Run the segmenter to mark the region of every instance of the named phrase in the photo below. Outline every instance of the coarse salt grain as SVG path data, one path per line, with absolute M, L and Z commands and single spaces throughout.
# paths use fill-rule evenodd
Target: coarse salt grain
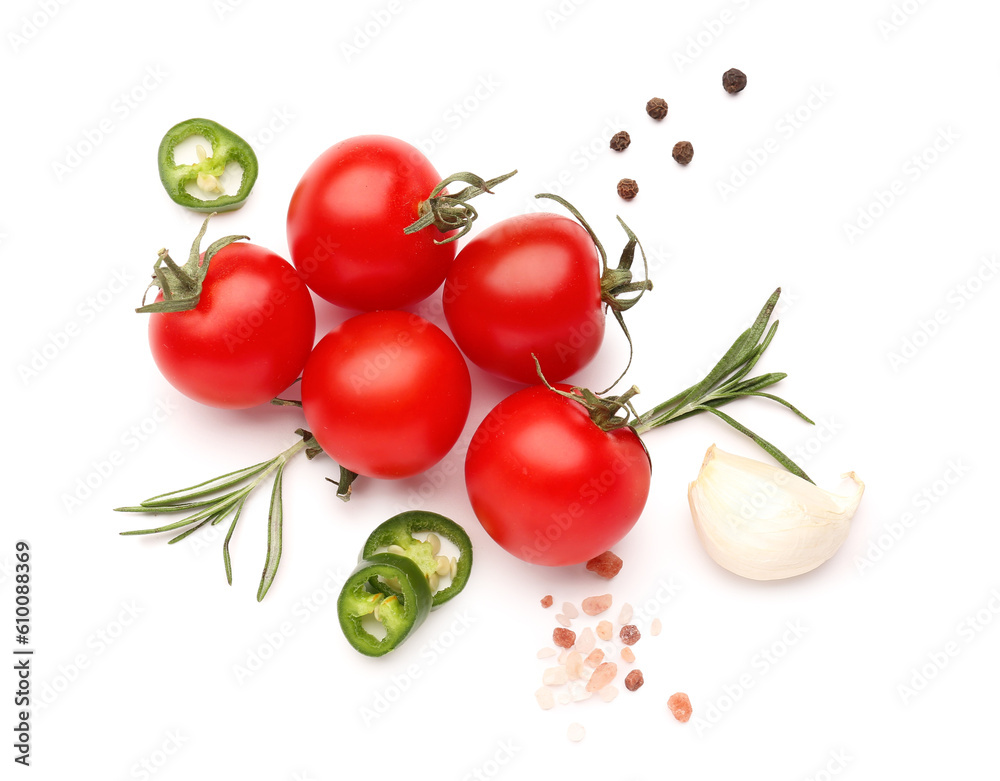
M 619 690 L 613 685 L 608 685 L 601 689 L 599 693 L 600 698 L 605 702 L 610 702 L 617 697 Z
M 572 624 L 570 618 L 565 615 L 560 613 L 555 616 L 556 621 L 564 627 L 568 627 Z
M 568 655 L 566 663 L 566 669 L 569 680 L 573 680 L 577 679 L 581 676 L 583 665 L 583 658 L 580 653 L 574 651 Z
M 543 608 L 551 607 L 553 603 L 553 597 L 550 595 L 546 595 L 541 599 L 540 603 Z
M 581 683 L 575 683 L 570 686 L 570 695 L 572 701 L 577 702 L 589 699 L 593 694 L 593 692 L 588 690 L 585 684 Z
M 622 627 L 619 634 L 622 643 L 629 646 L 634 645 L 641 637 L 639 630 L 635 625 L 631 624 Z
M 586 627 L 578 634 L 575 647 L 580 653 L 586 655 L 593 649 L 596 643 L 596 638 L 594 632 L 590 627 Z
M 567 617 L 571 619 L 577 618 L 579 614 L 578 609 L 572 603 L 568 602 L 564 602 L 562 608 L 562 613 Z
M 597 636 L 602 640 L 608 641 L 612 638 L 613 628 L 611 622 L 603 620 L 598 623 L 596 631 Z
M 612 681 L 617 674 L 617 665 L 612 662 L 602 662 L 594 671 L 587 684 L 588 691 L 598 691 Z
M 618 623 L 622 625 L 628 624 L 631 620 L 633 615 L 633 607 L 629 603 L 625 603 L 622 608 L 619 615 Z
M 543 673 L 542 681 L 544 685 L 555 686 L 564 684 L 568 681 L 567 670 L 563 667 L 553 667 L 546 669 Z
M 657 636 L 661 633 L 662 629 L 662 624 L 661 619 L 657 618 L 652 621 L 650 628 L 650 632 L 652 636 Z
M 635 661 L 635 657 L 634 653 L 631 648 L 626 646 L 627 647 L 622 648 L 620 654 L 623 660 L 630 664 Z
M 552 690 L 543 686 L 536 691 L 535 696 L 536 700 L 541 708 L 544 710 L 548 710 L 554 707 L 555 703 L 555 699 Z
M 604 612 L 612 605 L 612 594 L 605 594 L 603 595 L 587 597 L 583 601 L 582 606 L 583 612 L 590 616 L 594 616 Z
M 549 658 L 556 655 L 556 649 L 549 647 L 544 647 L 537 652 L 536 657 L 542 659 Z
M 625 679 L 625 687 L 630 691 L 635 691 L 643 685 L 644 679 L 641 670 L 635 669 L 628 674 Z
M 585 665 L 592 668 L 598 667 L 602 662 L 605 656 L 604 652 L 600 649 L 594 649 L 586 658 L 584 661 Z
M 569 648 L 573 646 L 576 640 L 576 633 L 571 630 L 563 628 L 557 628 L 553 630 L 553 642 L 557 647 L 564 648 Z
M 692 708 L 689 697 L 686 693 L 679 692 L 672 695 L 668 700 L 668 706 L 675 718 L 680 722 L 684 723 L 690 719 L 692 712 Z
M 616 576 L 622 568 L 623 562 L 617 555 L 610 551 L 607 551 L 589 560 L 586 564 L 586 569 L 593 572 L 606 579 L 610 579 Z
M 583 740 L 585 736 L 585 729 L 580 723 L 573 723 L 569 725 L 567 732 L 567 736 L 571 742 L 579 742 Z

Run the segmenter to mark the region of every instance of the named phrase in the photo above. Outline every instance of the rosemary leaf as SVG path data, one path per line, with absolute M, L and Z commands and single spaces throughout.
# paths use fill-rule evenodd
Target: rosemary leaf
M 175 505 L 193 500 L 235 485 L 263 471 L 273 463 L 273 458 L 269 460 L 225 474 L 190 487 L 159 495 L 141 502 L 141 506 L 145 508 L 157 508 Z
M 712 407 L 702 405 L 701 409 L 710 412 L 718 417 L 746 436 L 750 438 L 760 447 L 773 457 L 788 471 L 811 483 L 813 482 L 807 474 L 787 456 L 772 444 L 738 422 L 730 416 Z
M 241 515 L 246 499 L 244 496 L 236 506 L 236 513 L 226 536 L 223 546 L 223 554 L 226 573 L 228 584 L 232 586 L 232 570 L 229 549 L 229 545 L 237 524 Z
M 270 587 L 276 574 L 281 555 L 282 538 L 282 496 L 281 498 L 283 472 L 285 464 L 283 460 L 276 469 L 268 519 L 268 546 L 267 555 L 257 596 L 258 602 L 262 600 Z

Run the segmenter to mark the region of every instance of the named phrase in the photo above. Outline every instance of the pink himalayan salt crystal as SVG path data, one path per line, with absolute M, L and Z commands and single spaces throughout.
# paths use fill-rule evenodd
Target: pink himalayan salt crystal
M 619 690 L 613 685 L 607 685 L 599 693 L 601 700 L 605 702 L 610 702 L 617 697 Z
M 575 647 L 580 653 L 586 655 L 593 649 L 596 643 L 596 639 L 593 631 L 590 627 L 586 627 L 578 634 Z
M 679 692 L 672 695 L 668 700 L 668 706 L 675 718 L 680 722 L 684 723 L 690 719 L 692 712 L 692 707 L 689 698 L 687 694 Z
M 625 687 L 630 691 L 635 691 L 643 685 L 644 679 L 641 670 L 636 669 L 632 671 L 626 676 L 625 683 Z
M 535 694 L 536 701 L 543 710 L 547 710 L 553 708 L 555 704 L 555 699 L 551 689 L 543 686 L 543 687 L 537 690 Z
M 583 670 L 583 658 L 580 653 L 574 651 L 567 656 L 566 667 L 567 675 L 569 680 L 574 680 L 580 678 Z
M 612 605 L 612 594 L 606 594 L 602 595 L 588 597 L 583 600 L 582 605 L 583 612 L 590 616 L 594 616 L 604 612 Z
M 554 667 L 546 669 L 543 673 L 543 677 L 542 681 L 544 685 L 551 686 L 558 686 L 566 683 L 568 679 L 567 673 L 564 667 Z
M 627 647 L 621 649 L 621 656 L 624 661 L 631 664 L 635 661 L 635 657 L 634 653 L 631 648 Z
M 611 551 L 607 551 L 589 560 L 586 564 L 586 570 L 594 572 L 605 579 L 610 579 L 616 576 L 622 568 L 623 560 Z
M 637 627 L 632 624 L 621 627 L 619 635 L 622 643 L 629 646 L 634 645 L 640 638 L 640 633 Z
M 596 631 L 597 636 L 602 640 L 607 641 L 611 639 L 613 631 L 613 627 L 610 621 L 603 620 L 599 622 Z
M 588 682 L 587 687 L 587 691 L 598 691 L 611 682 L 617 676 L 617 665 L 612 662 L 604 662 L 595 669 Z
M 592 668 L 597 668 L 602 662 L 605 655 L 603 650 L 599 649 L 595 649 L 584 659 L 584 664 Z

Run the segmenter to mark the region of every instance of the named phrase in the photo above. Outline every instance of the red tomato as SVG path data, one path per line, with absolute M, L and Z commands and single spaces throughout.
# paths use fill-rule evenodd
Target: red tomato
M 268 402 L 297 380 L 315 340 L 315 313 L 310 293 L 293 266 L 266 248 L 240 241 L 223 248 L 211 259 L 197 306 L 189 311 L 150 314 L 149 338 L 152 355 L 161 373 L 178 391 L 199 402 L 221 408 L 245 408 Z
M 517 392 L 500 402 L 480 424 L 468 452 L 465 467 L 467 489 L 474 512 L 490 536 L 509 553 L 528 562 L 554 566 L 580 564 L 611 548 L 626 535 L 638 519 L 644 507 L 650 487 L 651 465 L 646 449 L 635 431 L 627 427 L 605 432 L 592 422 L 585 407 L 542 386 L 534 386 Z
M 301 387 L 303 408 L 309 427 L 322 448 L 338 464 L 361 475 L 382 478 L 402 478 L 416 475 L 437 463 L 455 444 L 467 419 L 471 402 L 471 379 L 462 354 L 442 330 L 417 315 L 398 311 L 382 311 L 357 315 L 332 330 L 317 344 L 304 369 Z
M 546 379 L 551 383 L 569 376 L 590 362 L 603 342 L 605 322 L 601 298 L 601 269 L 597 250 L 586 230 L 574 220 L 553 214 L 541 213 L 518 216 L 495 224 L 470 241 L 459 254 L 448 273 L 444 293 L 444 312 L 457 344 L 473 363 L 492 373 L 518 382 L 536 384 L 539 380 L 531 354 L 536 353 Z
M 440 286 L 455 255 L 454 244 L 434 245 L 434 241 L 446 237 L 433 226 L 406 236 L 402 230 L 420 217 L 418 208 L 442 178 L 418 149 L 398 139 L 384 136 L 359 136 L 333 145 L 310 166 L 294 191 L 287 214 L 287 234 L 292 260 L 312 290 L 335 305 L 358 310 L 395 309 L 423 300 Z

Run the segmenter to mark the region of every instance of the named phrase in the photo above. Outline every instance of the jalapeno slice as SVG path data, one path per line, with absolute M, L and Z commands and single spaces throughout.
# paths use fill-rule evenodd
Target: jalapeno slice
M 200 212 L 220 212 L 239 208 L 250 194 L 258 173 L 257 157 L 247 141 L 216 122 L 202 118 L 193 118 L 177 124 L 167 131 L 160 144 L 158 152 L 159 175 L 164 187 L 172 200 L 181 205 Z M 211 151 L 198 147 L 199 162 L 192 164 L 177 164 L 174 157 L 175 147 L 192 136 L 202 136 L 211 144 Z M 225 195 L 219 180 L 228 162 L 237 162 L 242 168 L 242 179 L 238 191 L 231 195 Z M 189 193 L 186 187 L 192 183 L 208 195 L 219 193 L 217 197 L 204 200 Z
M 342 630 L 349 643 L 362 654 L 374 657 L 381 656 L 398 647 L 426 618 L 430 610 L 432 598 L 426 578 L 416 565 L 406 557 L 388 553 L 374 555 L 362 561 L 347 579 L 338 598 L 337 611 Z M 369 585 L 371 581 L 381 582 L 381 579 L 392 579 L 399 589 L 388 595 L 379 591 L 371 592 Z M 371 614 L 384 628 L 386 636 L 378 638 L 363 626 L 364 618 Z
M 473 557 L 472 544 L 468 535 L 462 527 L 447 517 L 429 511 L 408 511 L 395 516 L 380 524 L 369 536 L 363 548 L 360 558 L 370 560 L 377 551 L 384 550 L 409 558 L 418 566 L 434 593 L 432 607 L 437 607 L 451 599 L 463 590 L 469 578 Z M 439 540 L 435 541 L 434 535 L 449 541 L 457 547 L 459 554 L 457 558 L 450 558 L 439 554 Z M 394 583 L 390 581 L 369 582 L 371 587 L 384 594 L 390 595 L 396 592 Z M 437 583 L 450 574 L 452 580 L 445 588 L 438 590 Z M 428 533 L 427 540 L 418 540 L 414 534 Z

